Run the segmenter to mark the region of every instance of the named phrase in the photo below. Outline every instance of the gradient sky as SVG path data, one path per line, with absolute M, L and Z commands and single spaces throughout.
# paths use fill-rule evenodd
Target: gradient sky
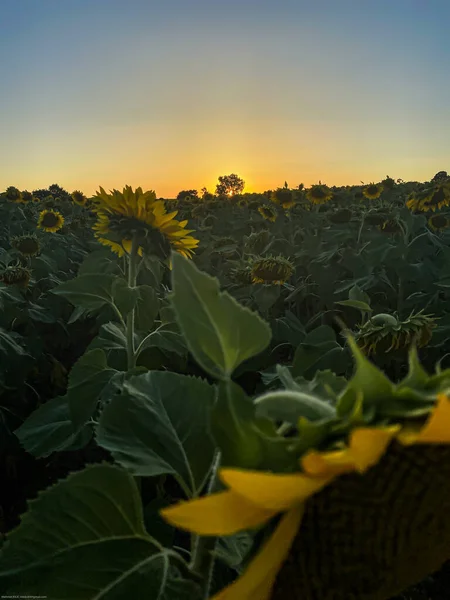
M 129 185 L 156 190 L 159 197 L 172 197 L 182 189 L 207 187 L 213 192 L 218 176 L 235 172 L 247 181 L 246 191 L 261 191 L 283 185 L 322 183 L 341 185 L 381 180 L 385 176 L 420 181 L 429 180 L 438 170 L 450 170 L 450 34 L 450 0 L 0 0 L 0 191 L 11 185 L 31 190 L 57 183 L 69 191 L 80 189 L 91 196 L 100 185 L 108 190 Z

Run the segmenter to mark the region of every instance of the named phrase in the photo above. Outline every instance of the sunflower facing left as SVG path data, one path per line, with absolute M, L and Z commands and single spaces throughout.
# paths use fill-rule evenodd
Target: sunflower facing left
M 187 258 L 191 258 L 194 250 L 199 244 L 198 240 L 189 235 L 193 230 L 186 230 L 187 220 L 179 221 L 174 218 L 179 211 L 167 212 L 163 201 L 157 199 L 154 191 L 145 192 L 139 187 L 134 192 L 130 186 L 125 186 L 122 192 L 114 189 L 109 195 L 101 186 L 94 199 L 94 205 L 93 209 L 97 216 L 97 221 L 93 227 L 96 236 L 99 242 L 109 247 L 120 257 L 130 252 L 133 238 L 137 239 L 139 255 L 147 253 L 156 255 L 162 259 L 168 259 L 171 250 L 178 252 Z

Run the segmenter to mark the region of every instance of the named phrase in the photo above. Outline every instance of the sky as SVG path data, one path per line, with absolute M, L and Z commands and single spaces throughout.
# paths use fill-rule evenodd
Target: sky
M 450 1 L 444 0 L 0 0 L 0 191 L 11 185 L 32 191 L 56 183 L 69 191 L 78 189 L 90 196 L 101 186 L 108 190 L 128 185 L 156 190 L 158 197 L 174 197 L 181 189 L 214 189 L 219 176 L 236 173 L 246 181 L 246 191 L 264 191 L 288 184 L 292 187 L 317 183 L 349 185 L 379 181 L 387 175 L 407 181 L 429 181 L 438 170 L 450 170 L 450 35 Z

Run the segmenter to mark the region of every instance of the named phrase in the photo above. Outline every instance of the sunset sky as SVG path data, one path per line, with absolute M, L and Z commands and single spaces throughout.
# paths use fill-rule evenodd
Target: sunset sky
M 450 170 L 450 35 L 450 1 L 444 0 L 4 0 L 0 0 L 0 192 L 10 185 L 31 190 L 57 183 L 69 191 L 79 189 L 91 196 L 99 187 L 121 189 L 125 184 L 156 190 L 159 197 L 173 197 L 182 189 L 207 187 L 213 192 L 219 175 L 238 173 L 247 183 L 246 191 L 262 191 L 284 185 L 323 183 L 338 185 L 376 182 L 388 175 L 406 180 L 428 181 L 438 170 Z

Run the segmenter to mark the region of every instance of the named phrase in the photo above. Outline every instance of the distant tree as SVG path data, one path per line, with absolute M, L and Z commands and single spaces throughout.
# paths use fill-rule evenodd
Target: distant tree
M 198 198 L 198 191 L 194 189 L 190 190 L 181 190 L 177 196 L 177 200 L 183 200 L 189 197 L 193 197 Z
M 219 176 L 219 182 L 216 187 L 216 194 L 221 195 L 232 195 L 240 194 L 244 191 L 245 184 L 244 180 L 235 174 L 231 174 L 227 176 Z

